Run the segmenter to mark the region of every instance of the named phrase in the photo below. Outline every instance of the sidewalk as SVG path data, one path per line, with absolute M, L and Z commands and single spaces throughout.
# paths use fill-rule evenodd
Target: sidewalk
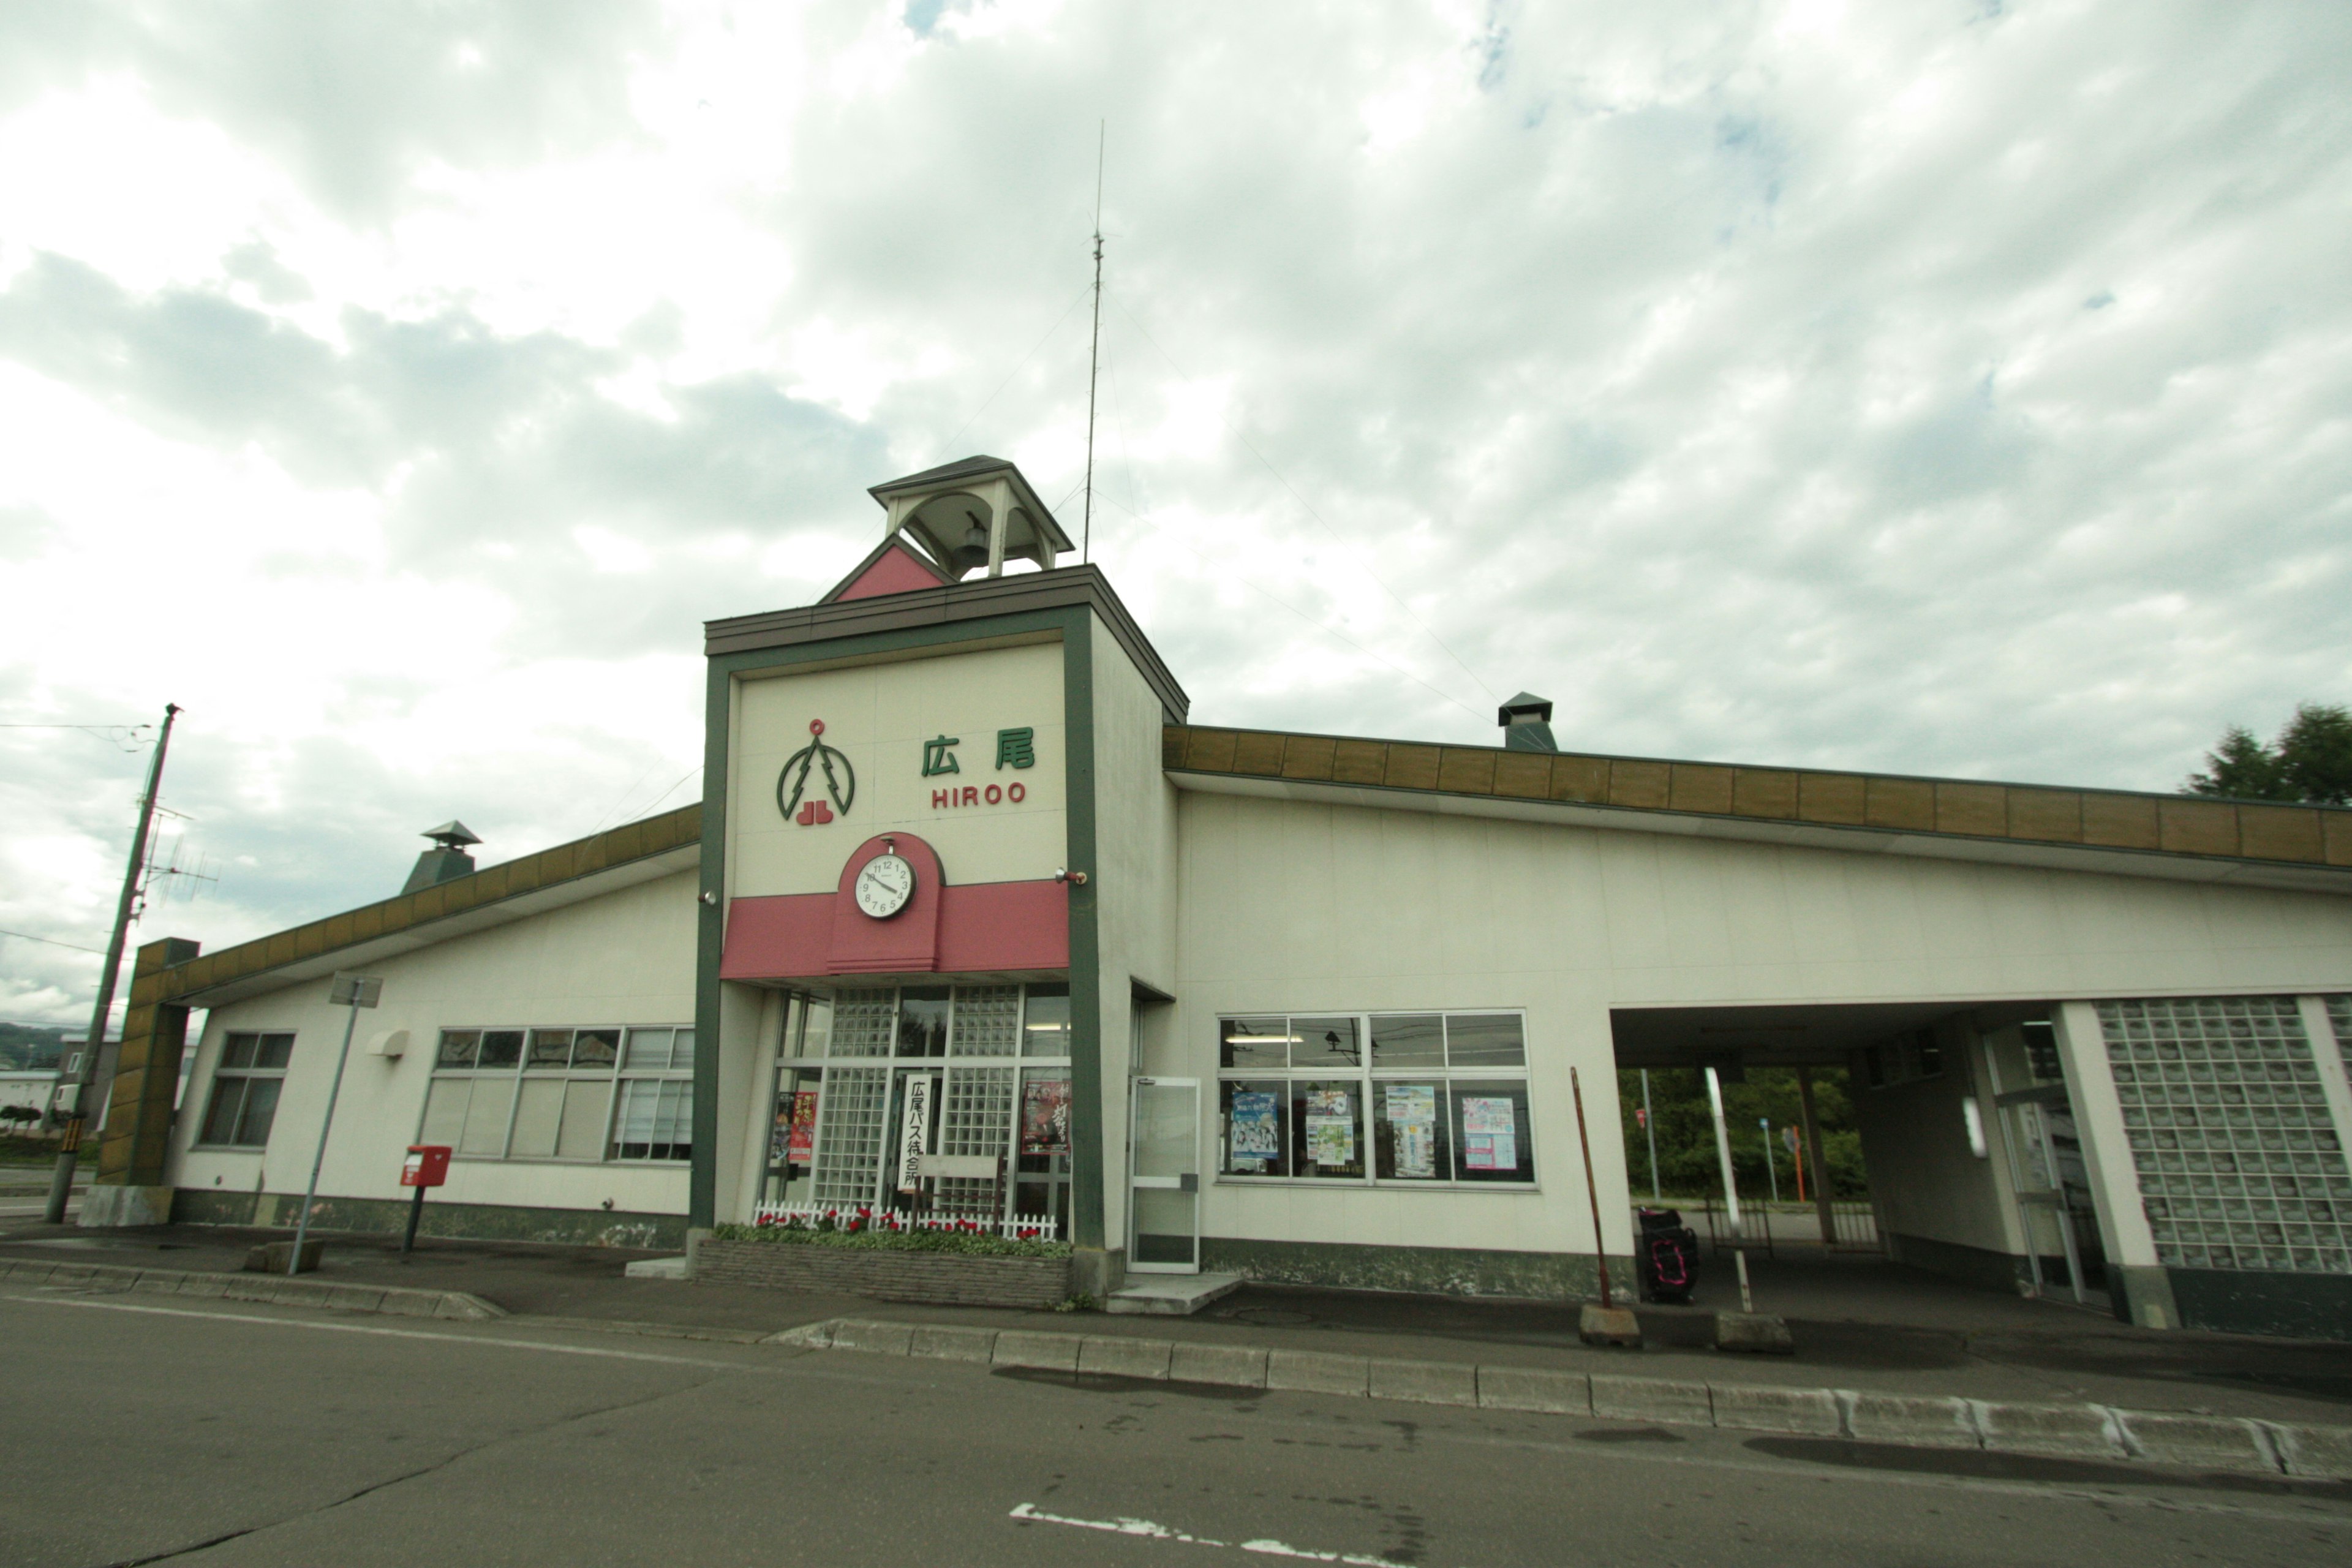
M 1672 1312 L 1643 1309 L 1652 1342 L 1640 1351 L 1594 1350 L 1578 1341 L 1575 1306 L 1247 1285 L 1193 1318 L 1127 1317 L 928 1306 L 692 1282 L 625 1279 L 625 1265 L 652 1252 L 425 1238 L 404 1262 L 393 1238 L 330 1235 L 320 1279 L 339 1284 L 470 1292 L 522 1319 L 563 1320 L 577 1327 L 759 1338 L 837 1319 L 1051 1332 L 1602 1374 L 2000 1401 L 2081 1402 L 2129 1409 L 2352 1426 L 2352 1352 L 2338 1345 L 2139 1329 L 2078 1309 L 1945 1286 L 1883 1263 L 1835 1293 L 1786 1263 L 1757 1269 L 1758 1307 L 1788 1316 L 1798 1346 L 1795 1356 L 1745 1356 L 1716 1352 L 1701 1338 L 1705 1320 L 1685 1315 L 1688 1343 L 1659 1342 L 1677 1326 Z M 0 1258 L 199 1271 L 237 1271 L 250 1245 L 288 1234 L 192 1226 L 98 1232 L 18 1223 L 0 1226 Z M 1808 1315 L 1832 1297 L 1842 1306 L 1860 1302 L 1876 1321 Z

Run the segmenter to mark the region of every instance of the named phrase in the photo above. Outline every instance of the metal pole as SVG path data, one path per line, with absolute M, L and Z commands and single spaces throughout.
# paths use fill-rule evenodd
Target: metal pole
M 361 1005 L 355 994 L 350 1005 L 346 1030 L 332 1081 L 303 1205 L 298 1218 L 298 1226 L 287 1270 L 289 1277 L 299 1272 L 302 1248 L 322 1164 L 329 1132 Z
M 1717 1069 L 1710 1064 L 1706 1070 L 1726 1201 L 1728 1224 L 1733 1244 L 1743 1312 L 1753 1312 L 1743 1232 L 1733 1173 L 1732 1158 Z
M 1656 1146 L 1654 1115 L 1651 1106 L 1650 1079 L 1648 1070 L 1644 1068 L 1641 1072 L 1644 1126 L 1647 1136 L 1650 1173 L 1652 1183 L 1654 1203 L 1662 1203 Z
M 1771 1129 L 1769 1117 L 1759 1118 L 1764 1142 L 1764 1150 L 1770 1186 L 1770 1202 L 1777 1205 L 1779 1200 L 1777 1184 L 1777 1164 L 1772 1144 Z M 1769 1218 L 1768 1210 L 1767 1226 L 1769 1230 Z
M 105 957 L 73 1109 L 66 1125 L 45 1214 L 47 1224 L 63 1225 L 83 1133 L 94 1089 L 128 928 L 138 891 L 163 767 L 178 706 L 167 703 L 140 810 L 110 943 Z
M 1601 1306 L 1605 1311 L 1612 1307 L 1611 1285 L 1601 1225 L 1601 1217 L 1578 1070 L 1571 1065 L 1571 1086 L 1578 1122 L 1595 1237 Z
M 412 1251 L 418 1229 L 426 1189 L 420 1184 L 413 1189 L 413 1197 L 401 1249 L 402 1257 L 406 1258 Z

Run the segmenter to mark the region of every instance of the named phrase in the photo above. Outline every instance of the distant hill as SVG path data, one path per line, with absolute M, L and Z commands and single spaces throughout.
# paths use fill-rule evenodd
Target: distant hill
M 28 1026 L 0 1021 L 0 1069 L 56 1068 L 61 1060 L 63 1039 L 68 1031 L 62 1027 Z

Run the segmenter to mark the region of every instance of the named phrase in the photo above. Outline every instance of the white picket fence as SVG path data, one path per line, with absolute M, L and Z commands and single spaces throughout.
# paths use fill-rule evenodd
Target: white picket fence
M 1051 1216 L 1016 1215 L 1000 1220 L 944 1213 L 913 1214 L 854 1205 L 768 1203 L 758 1205 L 751 1223 L 756 1226 L 795 1223 L 811 1227 L 829 1218 L 837 1228 L 854 1222 L 872 1230 L 990 1230 L 1006 1238 L 1052 1242 L 1060 1240 L 1058 1220 Z

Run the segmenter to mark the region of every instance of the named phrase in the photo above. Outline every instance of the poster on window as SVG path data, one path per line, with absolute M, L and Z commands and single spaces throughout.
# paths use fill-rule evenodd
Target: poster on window
M 1433 1179 L 1436 1174 L 1436 1091 L 1433 1085 L 1391 1085 L 1385 1088 L 1387 1119 L 1390 1126 L 1395 1175 L 1401 1178 Z
M 1465 1170 L 1508 1171 L 1517 1169 L 1515 1104 L 1510 1099 L 1466 1096 L 1462 1100 L 1464 1132 L 1464 1163 Z
M 811 1089 L 796 1090 L 780 1100 L 772 1141 L 771 1163 L 807 1166 L 812 1163 L 818 1091 Z
M 1281 1160 L 1280 1131 L 1276 1094 L 1269 1091 L 1236 1091 L 1232 1095 L 1229 1132 L 1229 1155 L 1236 1169 L 1245 1164 L 1263 1165 Z
M 1349 1089 L 1316 1087 L 1306 1091 L 1306 1131 L 1307 1158 L 1321 1166 L 1348 1166 L 1356 1160 L 1356 1127 Z
M 1070 1107 L 1070 1082 L 1066 1079 L 1031 1079 L 1025 1083 L 1022 1117 L 1020 1151 L 1024 1155 L 1066 1153 L 1069 1151 Z

